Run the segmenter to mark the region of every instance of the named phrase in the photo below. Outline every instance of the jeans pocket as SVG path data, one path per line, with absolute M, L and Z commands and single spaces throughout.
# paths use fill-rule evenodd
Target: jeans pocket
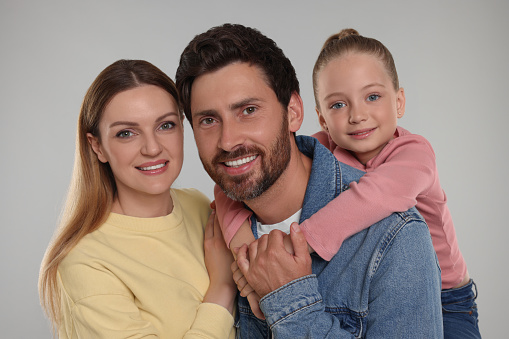
M 477 306 L 474 300 L 475 299 L 469 299 L 462 301 L 448 304 L 444 304 L 442 305 L 442 309 L 444 313 L 464 313 L 474 315 L 472 314 L 477 313 Z

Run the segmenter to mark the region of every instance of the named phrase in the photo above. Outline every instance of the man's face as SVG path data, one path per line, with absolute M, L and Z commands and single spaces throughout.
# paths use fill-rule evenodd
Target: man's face
M 267 83 L 261 70 L 256 66 L 252 66 L 246 63 L 234 63 L 213 72 L 204 74 L 196 78 L 192 86 L 191 107 L 194 134 L 201 160 L 205 169 L 211 177 L 231 199 L 241 201 L 251 200 L 259 196 L 273 185 L 284 171 L 289 163 L 291 150 L 287 111 L 281 106 L 274 92 Z

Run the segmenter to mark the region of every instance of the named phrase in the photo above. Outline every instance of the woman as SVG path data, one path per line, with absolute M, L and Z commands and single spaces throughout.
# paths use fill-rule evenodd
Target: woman
M 61 338 L 167 338 L 196 337 L 225 338 L 233 335 L 233 310 L 236 291 L 229 267 L 233 259 L 225 245 L 214 213 L 210 213 L 209 200 L 196 190 L 171 188 L 181 169 L 183 158 L 183 118 L 176 89 L 172 80 L 149 62 L 137 60 L 119 60 L 102 71 L 90 87 L 84 99 L 78 122 L 77 149 L 73 176 L 61 225 L 48 249 L 42 264 L 39 285 L 42 304 Z

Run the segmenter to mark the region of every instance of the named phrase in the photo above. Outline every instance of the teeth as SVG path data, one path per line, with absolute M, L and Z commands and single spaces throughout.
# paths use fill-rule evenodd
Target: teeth
M 225 164 L 226 166 L 231 167 L 238 167 L 246 163 L 253 161 L 258 156 L 251 156 L 249 157 L 248 157 L 233 161 L 226 161 Z
M 138 167 L 138 169 L 145 171 L 155 170 L 163 167 L 166 165 L 166 161 L 165 163 L 160 163 L 162 164 L 146 167 Z

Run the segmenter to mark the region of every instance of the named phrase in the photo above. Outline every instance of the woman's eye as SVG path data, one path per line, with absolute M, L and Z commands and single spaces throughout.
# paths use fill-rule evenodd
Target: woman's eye
M 256 111 L 256 107 L 251 106 L 246 108 L 241 112 L 247 115 L 249 115 L 255 112 Z
M 336 103 L 335 103 L 330 107 L 333 109 L 339 109 L 345 107 L 345 104 L 340 102 Z
M 160 129 L 166 130 L 171 129 L 175 126 L 175 123 L 171 122 L 167 122 L 163 123 L 160 127 Z
M 133 134 L 132 132 L 127 130 L 125 130 L 118 132 L 116 135 L 116 137 L 121 138 L 127 138 L 132 136 Z
M 374 94 L 370 95 L 369 95 L 367 99 L 367 101 L 375 101 L 379 99 L 380 97 L 380 95 Z

